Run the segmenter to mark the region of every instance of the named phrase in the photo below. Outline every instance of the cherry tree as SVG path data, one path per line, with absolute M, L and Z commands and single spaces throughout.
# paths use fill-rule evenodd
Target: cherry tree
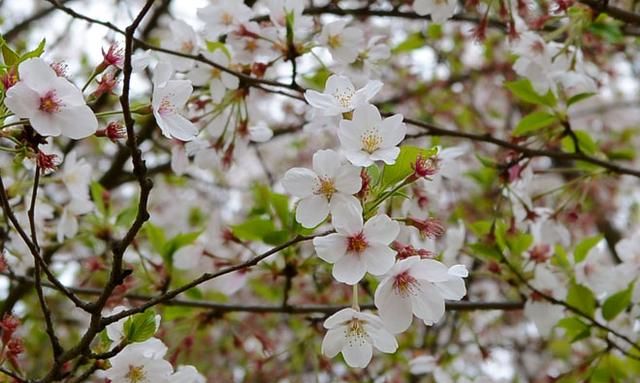
M 637 158 L 640 10 L 635 2 L 584 0 L 223 0 L 136 0 L 128 1 L 10 0 L 2 2 L 0 79 L 0 298 L 0 382 L 200 383 L 205 382 L 635 382 L 640 374 L 640 165 Z

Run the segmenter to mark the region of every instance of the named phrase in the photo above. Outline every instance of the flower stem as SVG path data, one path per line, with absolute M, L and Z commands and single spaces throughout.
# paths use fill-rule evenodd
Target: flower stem
M 87 81 L 82 88 L 82 89 L 83 94 L 93 80 L 97 77 L 98 73 L 97 71 L 94 71 L 88 79 Z
M 357 283 L 353 285 L 352 304 L 352 308 L 357 311 L 360 311 L 360 309 L 358 301 L 358 289 L 359 285 Z

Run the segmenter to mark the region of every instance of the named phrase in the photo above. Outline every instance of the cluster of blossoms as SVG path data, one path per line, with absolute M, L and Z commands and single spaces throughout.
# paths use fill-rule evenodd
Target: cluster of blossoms
M 313 155 L 313 169 L 293 168 L 286 172 L 282 183 L 287 192 L 299 198 L 296 210 L 296 220 L 306 228 L 313 228 L 324 222 L 330 214 L 334 233 L 314 238 L 313 243 L 318 257 L 333 265 L 332 275 L 339 282 L 355 286 L 368 274 L 383 277 L 375 293 L 375 304 L 381 316 L 360 312 L 357 304 L 334 314 L 323 323 L 327 331 L 321 351 L 330 358 L 341 352 L 347 364 L 353 367 L 366 367 L 371 360 L 373 347 L 383 352 L 394 353 L 398 346 L 393 335 L 408 330 L 414 315 L 428 325 L 436 323 L 444 316 L 446 299 L 459 300 L 467 293 L 463 279 L 468 274 L 463 264 L 448 268 L 438 261 L 414 256 L 402 258 L 391 246 L 400 233 L 400 223 L 366 204 L 366 197 L 361 193 L 367 168 L 381 162 L 387 165 L 394 165 L 400 152 L 399 145 L 405 137 L 406 126 L 400 113 L 383 119 L 377 107 L 369 103 L 382 87 L 380 81 L 370 81 L 358 90 L 345 75 L 332 75 L 327 79 L 324 92 L 306 91 L 305 97 L 317 115 L 341 118 L 337 132 L 341 151 L 320 150 Z M 413 166 L 414 174 L 406 179 L 411 180 L 435 174 L 435 167 L 423 158 L 417 158 Z M 411 219 L 414 227 L 418 221 Z

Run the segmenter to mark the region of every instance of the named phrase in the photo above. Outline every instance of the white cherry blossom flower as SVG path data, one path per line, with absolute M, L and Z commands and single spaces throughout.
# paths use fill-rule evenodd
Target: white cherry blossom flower
M 58 76 L 54 70 L 41 58 L 32 58 L 21 63 L 18 68 L 20 80 L 7 91 L 5 101 L 6 107 L 18 117 L 28 119 L 33 129 L 43 136 L 57 136 L 61 135 L 74 139 L 84 138 L 95 133 L 99 124 L 94 113 L 86 104 L 81 91 L 66 79 Z
M 456 0 L 414 0 L 413 5 L 414 11 L 419 15 L 430 15 L 432 20 L 437 23 L 441 23 L 452 17 L 455 13 L 456 7 L 458 3 Z
M 392 220 L 386 215 L 376 215 L 363 224 L 362 209 L 359 205 L 347 205 L 333 213 L 332 223 L 336 229 L 336 233 L 314 238 L 313 243 L 316 252 L 320 258 L 334 265 L 332 272 L 333 277 L 340 282 L 352 285 L 360 281 L 364 276 L 368 272 L 374 275 L 381 275 L 387 272 L 394 264 L 396 251 L 388 247 L 397 236 L 400 230 L 398 222 Z
M 186 54 L 195 55 L 199 52 L 199 43 L 197 35 L 194 29 L 188 24 L 181 20 L 172 20 L 169 24 L 170 33 L 167 38 L 162 40 L 162 47 L 174 51 Z M 187 71 L 193 67 L 194 60 L 189 58 L 174 55 L 162 54 L 162 60 L 168 60 L 175 70 L 182 72 Z
M 336 116 L 353 110 L 368 103 L 379 91 L 382 87 L 383 83 L 376 80 L 368 82 L 363 88 L 356 90 L 354 86 L 348 78 L 344 76 L 334 74 L 329 77 L 325 85 L 325 89 L 323 93 L 308 89 L 305 93 L 305 98 L 312 107 L 317 108 L 319 116 Z
M 421 319 L 428 325 L 436 323 L 445 315 L 445 299 L 460 300 L 467 292 L 462 278 L 467 276 L 466 268 L 462 265 L 455 265 L 449 269 L 443 264 L 433 259 L 422 259 L 418 256 L 412 256 L 396 263 L 379 285 L 375 293 L 375 304 L 387 329 L 394 333 L 399 333 L 408 329 L 411 324 L 413 315 Z
M 94 209 L 94 205 L 92 201 L 86 198 L 87 197 L 73 198 L 64 208 L 61 217 L 56 228 L 56 238 L 58 242 L 63 242 L 65 238 L 73 238 L 77 234 L 79 227 L 78 220 L 78 216 L 86 214 L 90 212 Z
M 234 60 L 241 64 L 251 64 L 255 62 L 265 62 L 275 58 L 276 52 L 273 48 L 273 42 L 278 39 L 277 31 L 272 27 L 262 27 L 256 22 L 251 21 L 243 23 L 230 32 L 227 36 L 227 44 L 232 48 Z
M 188 80 L 170 80 L 172 70 L 169 65 L 161 62 L 156 68 L 156 72 L 154 75 L 154 86 L 152 98 L 152 106 L 154 117 L 164 136 L 170 138 L 175 138 L 185 141 L 189 141 L 195 138 L 198 133 L 198 129 L 194 124 L 179 113 L 179 110 L 183 108 L 191 94 L 193 90 L 192 83 Z
M 182 365 L 177 368 L 175 372 L 170 379 L 171 383 L 206 383 L 206 379 L 199 373 L 195 367 L 188 365 Z
M 302 168 L 293 168 L 287 171 L 282 181 L 285 190 L 292 195 L 301 199 L 296 209 L 296 220 L 305 227 L 310 228 L 314 227 L 321 223 L 330 212 L 334 214 L 341 209 L 343 205 L 350 205 L 359 206 L 359 201 L 352 195 L 357 193 L 361 187 L 360 169 L 348 164 L 344 164 L 339 154 L 332 150 L 320 150 L 313 155 L 313 170 Z
M 88 188 L 91 181 L 91 175 L 94 173 L 91 165 L 83 159 L 78 159 L 76 151 L 71 151 L 65 158 L 62 170 L 62 181 L 65 186 L 71 195 L 77 198 L 84 196 L 88 196 Z
M 550 303 L 542 297 L 533 292 L 525 304 L 524 313 L 527 318 L 533 321 L 540 334 L 544 337 L 548 337 L 557 322 L 564 317 L 564 308 L 559 305 L 555 305 Z M 566 283 L 561 280 L 558 276 L 549 270 L 543 267 L 538 267 L 535 271 L 534 279 L 530 282 L 532 286 L 543 293 L 559 300 L 564 300 L 567 294 Z
M 240 24 L 249 20 L 253 15 L 252 9 L 245 5 L 242 0 L 226 0 L 214 3 L 203 8 L 198 9 L 197 14 L 200 19 L 205 22 L 205 34 L 209 40 L 216 41 L 220 35 L 228 33 Z
M 234 90 L 238 88 L 239 80 L 236 76 L 204 63 L 196 63 L 195 68 L 190 71 L 188 76 L 195 86 L 203 86 L 208 85 L 212 100 L 216 103 L 220 103 L 223 99 L 228 90 Z M 229 67 L 230 61 L 226 54 L 220 49 L 213 52 L 202 52 L 203 56 L 209 60 L 224 67 Z
M 351 308 L 345 308 L 330 316 L 324 323 L 324 327 L 328 330 L 322 342 L 322 353 L 331 359 L 341 352 L 345 361 L 350 367 L 363 368 L 368 365 L 372 357 L 374 347 L 383 353 L 393 353 L 397 350 L 398 345 L 393 335 L 386 330 L 380 318 L 372 314 L 357 311 Z
M 325 25 L 319 37 L 319 43 L 327 47 L 332 55 L 333 59 L 343 64 L 349 64 L 355 61 L 358 56 L 358 49 L 364 45 L 364 34 L 360 28 L 352 27 L 347 27 L 348 22 L 345 20 L 338 20 Z
M 142 343 L 137 343 L 126 346 L 123 350 L 110 360 L 111 367 L 104 372 L 105 377 L 109 379 L 113 382 L 124 383 L 169 383 L 173 368 L 171 364 L 162 358 L 166 352 L 166 346 L 162 345 L 158 339 L 152 338 Z
M 406 132 L 406 126 L 402 121 L 404 117 L 400 114 L 396 114 L 383 120 L 377 108 L 370 104 L 366 104 L 355 109 L 352 120 L 341 120 L 338 134 L 339 140 L 347 158 L 353 165 L 366 167 L 371 165 L 376 161 L 380 160 L 390 165 L 394 163 L 401 150 L 396 146 L 404 139 Z

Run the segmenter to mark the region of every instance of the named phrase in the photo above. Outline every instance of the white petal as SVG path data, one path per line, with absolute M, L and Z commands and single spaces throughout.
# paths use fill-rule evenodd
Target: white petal
M 396 252 L 386 245 L 375 243 L 369 245 L 362 255 L 366 262 L 368 272 L 374 275 L 381 275 L 387 272 L 394 265 Z
M 445 304 L 444 299 L 440 294 L 436 288 L 429 283 L 419 283 L 420 287 L 415 295 L 410 295 L 413 311 L 416 316 L 421 319 L 427 324 L 433 324 L 439 321 L 443 317 L 445 310 Z
M 371 338 L 375 347 L 380 351 L 387 353 L 393 353 L 398 349 L 398 344 L 394 336 L 385 328 L 376 327 L 367 325 L 364 326 Z M 409 319 L 413 318 L 409 310 L 409 312 Z
M 362 146 L 361 139 L 362 130 L 351 121 L 347 120 L 341 120 L 338 131 L 338 137 L 341 145 L 344 150 L 349 151 L 360 151 Z
M 316 195 L 312 195 L 312 196 L 302 199 L 299 203 L 296 210 L 296 220 L 303 226 L 307 228 L 312 228 L 318 225 L 326 218 L 329 213 L 329 204 L 324 196 Z
M 337 281 L 351 285 L 355 284 L 363 278 L 366 272 L 366 265 L 364 259 L 357 255 L 347 254 L 339 259 L 333 266 L 332 274 Z
M 325 87 L 324 93 L 327 94 L 344 93 L 353 94 L 355 93 L 355 89 L 348 77 L 334 74 L 329 77 L 326 82 Z
M 368 82 L 365 86 L 357 91 L 354 97 L 354 106 L 358 107 L 359 106 L 368 102 L 379 92 L 383 85 L 382 81 L 374 80 Z
M 58 136 L 62 133 L 59 127 L 52 118 L 52 114 L 36 110 L 35 114 L 31 115 L 29 119 L 32 126 L 40 135 L 45 136 Z
M 348 151 L 344 153 L 346 157 L 353 165 L 363 167 L 367 167 L 373 164 L 375 159 L 367 153 L 363 151 Z M 399 152 L 399 148 L 395 148 Z M 381 152 L 379 151 L 373 153 Z M 394 159 L 395 162 L 395 156 Z M 397 153 L 396 156 L 397 158 Z
M 343 325 L 350 320 L 359 313 L 351 308 L 347 307 L 333 314 L 326 319 L 323 325 L 326 329 L 331 329 L 337 326 Z
M 341 165 L 341 159 L 338 153 L 333 150 L 328 149 L 326 150 L 318 150 L 313 156 L 312 163 L 313 161 L 313 169 L 319 177 L 326 177 L 333 178 L 336 174 Z
M 466 295 L 466 287 L 463 279 L 458 277 L 452 277 L 447 281 L 443 282 L 439 282 L 435 284 L 437 288 L 445 299 L 454 300 L 459 300 Z
M 17 117 L 24 118 L 29 118 L 40 106 L 40 95 L 34 90 L 30 88 L 23 82 L 18 82 L 6 92 L 5 104 L 10 111 L 14 113 Z
M 392 116 L 384 119 L 381 124 L 379 131 L 382 136 L 384 145 L 385 147 L 389 147 L 397 145 L 403 140 L 406 134 L 406 125 L 402 123 L 403 117 L 401 114 L 396 114 Z
M 346 164 L 340 166 L 337 171 L 334 180 L 334 184 L 336 189 L 341 192 L 347 194 L 354 194 L 360 191 L 362 185 L 362 180 L 360 176 L 360 168 L 350 165 Z
M 465 265 L 459 264 L 457 265 L 451 266 L 448 271 L 450 275 L 459 277 L 463 278 L 468 277 L 469 273 Z
M 345 255 L 347 248 L 347 239 L 342 235 L 337 233 L 333 233 L 322 237 L 317 237 L 313 239 L 313 243 L 316 252 L 319 257 L 329 263 L 333 263 Z
M 317 181 L 317 177 L 315 173 L 309 169 L 303 168 L 292 168 L 286 172 L 282 181 L 283 186 L 288 193 L 299 198 L 304 198 L 313 195 L 314 188 Z
M 320 93 L 316 91 L 311 90 L 307 90 L 304 95 L 309 104 L 315 108 L 319 109 L 324 115 L 338 115 L 341 113 L 336 101 L 334 97 L 330 95 Z
M 352 342 L 347 342 L 342 350 L 342 353 L 346 363 L 351 367 L 358 368 L 362 368 L 366 367 L 369 363 L 372 357 L 372 346 L 369 342 L 357 340 Z
M 347 204 L 333 212 L 332 222 L 337 231 L 342 234 L 349 235 L 356 234 L 363 230 L 362 208 L 359 204 L 355 205 L 351 204 Z
M 156 117 L 156 121 L 164 136 L 171 138 L 176 138 L 183 141 L 189 141 L 194 139 L 198 133 L 198 128 L 190 121 L 181 115 L 176 113 L 169 114 L 164 116 L 160 115 L 154 111 L 154 116 Z
M 340 327 L 328 330 L 323 339 L 321 349 L 322 354 L 330 358 L 334 357 L 341 351 L 344 346 L 345 342 L 344 329 Z
M 431 282 L 443 282 L 448 281 L 451 277 L 446 266 L 440 262 L 435 260 L 427 259 L 422 259 L 411 268 L 411 274 L 414 278 Z
M 380 214 L 375 216 L 367 221 L 364 226 L 364 232 L 365 236 L 368 240 L 387 245 L 391 243 L 398 236 L 400 229 L 399 224 L 384 214 Z
M 381 149 L 377 150 L 370 155 L 370 158 L 375 161 L 380 160 L 384 162 L 388 165 L 393 165 L 395 162 L 401 150 L 397 147 L 393 147 L 391 148 Z
M 389 292 L 387 294 L 381 293 L 377 296 L 380 297 L 376 301 L 376 307 L 378 307 L 380 316 L 382 319 L 386 328 L 393 333 L 400 333 L 406 331 L 411 325 L 413 317 L 412 307 L 410 299 L 398 295 L 393 292 L 392 283 L 389 283 L 389 286 L 384 288 Z
M 40 93 L 49 90 L 50 84 L 57 76 L 54 70 L 48 65 L 44 59 L 40 58 L 32 58 L 27 60 L 26 60 L 19 65 L 18 69 L 20 80 L 25 82 L 28 87 Z

